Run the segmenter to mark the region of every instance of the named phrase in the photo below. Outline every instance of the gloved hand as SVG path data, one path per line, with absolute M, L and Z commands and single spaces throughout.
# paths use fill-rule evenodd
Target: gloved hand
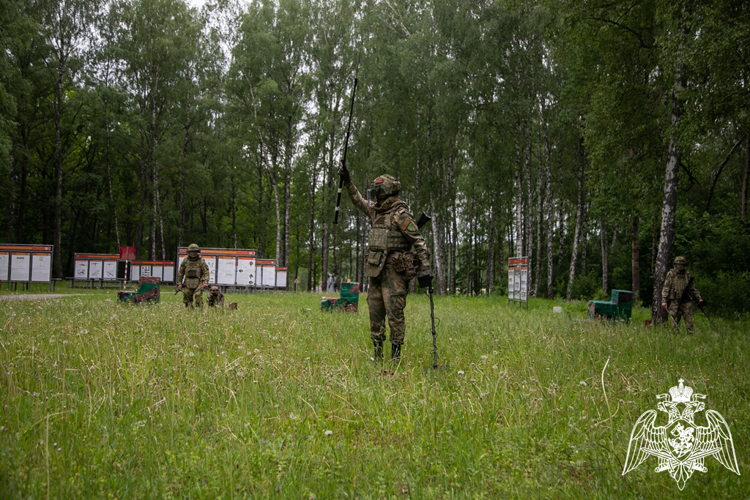
M 338 174 L 341 178 L 344 183 L 349 183 L 351 182 L 351 178 L 350 173 L 346 168 L 343 162 L 342 162 L 338 170 Z
M 426 274 L 418 277 L 418 282 L 421 288 L 430 288 L 432 284 L 432 280 L 433 278 L 430 274 Z

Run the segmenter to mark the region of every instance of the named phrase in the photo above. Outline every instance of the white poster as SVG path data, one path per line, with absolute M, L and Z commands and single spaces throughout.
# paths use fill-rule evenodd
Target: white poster
M 89 261 L 89 279 L 98 279 L 96 280 L 102 279 L 103 275 L 103 266 L 102 261 L 98 260 Z
M 143 265 L 141 266 L 140 267 L 140 271 L 139 280 L 140 278 L 141 277 L 147 277 L 151 276 L 151 265 Z
M 117 261 L 104 261 L 103 266 L 103 280 L 116 280 L 117 276 Z
M 255 264 L 255 259 L 249 258 L 245 258 L 239 257 L 237 263 L 236 285 L 245 286 L 254 284 L 255 280 L 256 267 Z
M 287 286 L 287 277 L 288 273 L 287 269 L 277 269 L 276 278 L 276 287 L 279 288 L 286 288 Z
M 275 285 L 275 266 L 271 265 L 262 265 L 261 268 L 261 286 L 274 287 Z
M 8 253 L 0 253 L 0 280 L 4 281 L 8 281 L 9 271 L 9 263 L 10 261 Z
M 88 280 L 88 260 L 76 260 L 75 263 L 74 278 L 77 280 Z
M 19 254 L 13 253 L 11 260 L 11 272 L 10 281 L 30 281 L 30 262 L 31 258 L 30 254 Z
M 155 265 L 153 266 L 152 267 L 151 276 L 154 276 L 160 278 L 160 280 L 163 280 L 162 276 L 163 272 L 163 266 L 159 265 Z
M 234 257 L 219 257 L 218 262 L 217 283 L 224 285 L 235 285 L 235 274 L 236 266 Z
M 204 257 L 209 269 L 210 273 L 209 284 L 216 284 L 216 256 L 211 256 L 209 257 Z
M 171 264 L 167 266 L 164 266 L 163 271 L 162 281 L 169 282 L 173 282 L 174 280 L 174 269 Z
M 514 283 L 515 269 L 514 267 L 510 267 L 508 270 L 508 295 L 509 299 L 515 299 L 515 287 Z
M 39 282 L 50 282 L 51 258 L 52 258 L 51 254 L 34 254 L 32 257 L 32 281 Z
M 131 265 L 130 276 L 130 280 L 133 281 L 138 281 L 140 277 L 140 266 L 138 265 Z

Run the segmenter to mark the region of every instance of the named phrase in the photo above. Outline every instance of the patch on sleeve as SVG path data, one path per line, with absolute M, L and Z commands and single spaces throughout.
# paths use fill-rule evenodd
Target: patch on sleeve
M 418 230 L 416 225 L 411 218 L 407 218 L 402 222 L 401 227 L 403 231 L 415 232 Z

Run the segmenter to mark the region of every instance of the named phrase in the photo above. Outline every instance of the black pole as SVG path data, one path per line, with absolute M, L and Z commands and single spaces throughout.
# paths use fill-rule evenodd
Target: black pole
M 350 129 L 351 125 L 356 88 L 358 79 L 355 76 L 352 95 L 351 99 L 350 112 L 346 135 L 344 152 L 342 162 L 344 170 L 346 170 L 346 158 L 348 147 L 348 143 L 350 135 Z M 340 203 L 343 185 L 343 177 L 340 177 L 335 209 L 334 224 L 337 224 L 340 207 Z
M 431 321 L 431 330 L 433 342 L 433 360 L 434 358 L 433 366 L 433 370 L 438 368 L 437 354 L 436 335 L 435 321 L 434 312 L 433 289 L 431 285 L 428 290 L 429 294 L 430 301 Z

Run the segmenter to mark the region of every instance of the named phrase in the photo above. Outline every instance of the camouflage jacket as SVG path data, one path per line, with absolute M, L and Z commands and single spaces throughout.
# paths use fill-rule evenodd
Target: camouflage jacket
M 412 247 L 421 264 L 419 275 L 429 274 L 430 270 L 429 261 L 430 254 L 425 242 L 419 231 L 407 204 L 399 198 L 394 196 L 386 200 L 387 204 L 383 206 L 371 203 L 364 199 L 353 183 L 349 182 L 345 186 L 348 194 L 355 206 L 375 223 L 384 215 L 388 215 L 390 229 L 399 231 L 403 237 L 408 247 Z
M 203 258 L 199 257 L 193 261 L 190 257 L 185 257 L 180 266 L 177 278 L 177 284 L 182 284 L 188 288 L 195 289 L 204 284 L 208 284 L 210 277 L 210 271 L 207 264 Z
M 679 301 L 687 285 L 691 278 L 690 273 L 686 271 L 683 275 L 679 273 L 673 267 L 667 274 L 662 289 L 662 302 L 668 302 Z M 694 299 L 699 301 L 702 300 L 700 293 L 695 287 L 695 284 L 693 280 L 684 303 L 690 302 Z

